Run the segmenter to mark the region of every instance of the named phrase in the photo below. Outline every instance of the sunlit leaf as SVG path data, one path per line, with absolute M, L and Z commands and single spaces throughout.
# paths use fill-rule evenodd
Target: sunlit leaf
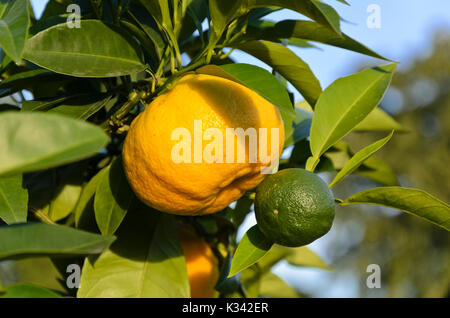
M 450 231 L 450 206 L 424 191 L 410 188 L 394 187 L 378 187 L 355 194 L 340 203 L 341 205 L 360 204 L 369 204 L 380 205 L 397 209 L 422 218 L 447 230 Z
M 98 20 L 81 20 L 81 28 L 70 28 L 64 23 L 51 27 L 39 33 L 27 40 L 24 53 L 24 58 L 44 68 L 63 74 L 80 77 L 111 77 L 136 73 L 145 69 L 146 66 L 142 63 L 142 53 L 132 39 L 128 38 L 114 27 L 105 24 Z
M 233 45 L 232 46 L 256 57 L 270 66 L 292 84 L 303 96 L 311 105 L 314 105 L 322 92 L 322 90 L 319 82 L 307 64 L 288 48 L 280 44 L 267 41 L 249 41 L 249 42 Z
M 240 272 L 245 269 L 254 264 L 262 257 L 267 253 L 273 244 L 273 242 L 271 242 L 262 234 L 257 225 L 255 225 L 247 231 L 239 243 L 233 258 L 230 271 L 229 276 L 230 277 Z
M 313 157 L 307 160 L 307 170 L 313 170 L 317 164 L 321 155 L 333 145 L 348 133 L 358 124 L 378 105 L 390 83 L 397 64 L 390 64 L 388 65 L 367 69 L 359 73 L 338 79 L 327 88 L 320 97 L 315 108 L 311 129 L 311 150 Z

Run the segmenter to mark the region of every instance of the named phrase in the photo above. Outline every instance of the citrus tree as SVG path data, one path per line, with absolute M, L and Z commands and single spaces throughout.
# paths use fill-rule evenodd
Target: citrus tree
M 398 209 L 449 230 L 450 210 L 448 205 L 422 190 L 400 187 L 393 171 L 383 162 L 371 156 L 404 128 L 378 107 L 395 71 L 396 64 L 343 33 L 340 28 L 340 17 L 333 7 L 318 0 L 102 0 L 50 0 L 40 18 L 36 19 L 27 0 L 0 2 L 1 96 L 5 102 L 0 106 L 0 260 L 13 260 L 44 256 L 49 257 L 63 278 L 59 292 L 35 284 L 19 283 L 0 288 L 0 297 L 256 297 L 260 296 L 289 297 L 299 296 L 293 288 L 269 270 L 282 259 L 293 265 L 330 269 L 318 256 L 305 246 L 328 232 L 333 222 L 335 205 L 374 204 Z M 219 133 L 231 128 L 254 129 L 261 138 L 261 129 L 276 129 L 278 139 L 269 148 L 278 154 L 272 162 L 251 161 L 251 151 L 246 149 L 246 136 L 235 144 L 243 150 L 243 162 L 227 163 L 218 147 L 209 147 L 214 134 L 200 141 L 200 154 L 209 149 L 212 161 L 187 162 L 185 156 L 198 140 L 183 149 L 180 161 L 173 160 L 174 129 L 178 127 L 195 135 L 196 120 L 201 120 L 200 133 L 215 127 Z M 312 69 L 288 46 L 310 47 L 313 41 L 353 51 L 383 60 L 378 66 L 338 79 L 323 90 Z M 343 198 L 334 198 L 331 188 L 350 174 L 357 174 L 376 181 L 380 186 Z M 384 131 L 387 136 L 359 150 L 351 149 L 342 137 L 361 131 Z M 270 66 L 273 72 L 234 60 L 229 56 L 234 49 L 246 52 Z M 273 22 L 265 16 L 283 8 L 297 12 L 310 19 Z M 254 206 L 257 222 L 238 243 L 237 231 Z M 328 184 L 318 177 L 319 172 L 333 173 L 334 177 Z M 305 99 L 295 104 L 289 87 L 298 91 Z M 283 149 L 293 150 L 279 159 Z

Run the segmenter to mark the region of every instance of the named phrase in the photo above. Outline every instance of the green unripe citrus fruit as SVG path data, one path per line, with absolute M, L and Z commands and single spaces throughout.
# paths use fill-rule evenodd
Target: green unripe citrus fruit
M 319 177 L 313 173 L 302 169 L 293 168 L 279 171 L 275 174 L 267 176 L 257 189 L 255 199 L 255 211 L 257 223 L 262 233 L 269 239 L 278 244 L 291 247 L 306 245 L 324 235 L 330 230 L 334 217 L 335 206 L 333 194 L 325 182 Z

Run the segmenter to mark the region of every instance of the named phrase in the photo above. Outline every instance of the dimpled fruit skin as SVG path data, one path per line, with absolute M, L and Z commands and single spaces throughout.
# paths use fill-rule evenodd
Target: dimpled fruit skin
M 266 237 L 281 245 L 295 247 L 308 244 L 327 233 L 331 228 L 334 217 L 335 206 L 333 194 L 325 182 L 316 175 L 303 169 L 285 169 L 267 177 L 257 188 L 255 200 L 255 212 L 258 226 Z
M 219 272 L 218 261 L 208 244 L 201 238 L 191 233 L 185 232 L 180 235 L 180 241 L 183 252 L 185 256 L 188 275 L 191 295 L 192 298 L 213 298 L 217 293 L 214 288 L 219 278 Z
M 146 204 L 161 211 L 181 215 L 202 215 L 220 211 L 242 196 L 244 192 L 257 186 L 267 176 L 261 173 L 261 167 L 270 165 L 270 163 L 262 164 L 259 160 L 255 163 L 249 163 L 248 136 L 245 151 L 245 163 L 226 163 L 226 128 L 255 128 L 259 136 L 259 128 L 267 128 L 267 154 L 271 154 L 271 128 L 278 128 L 279 134 L 277 145 L 281 154 L 284 141 L 284 127 L 279 111 L 274 105 L 243 85 L 221 77 L 201 74 L 188 74 L 179 80 L 171 90 L 155 99 L 132 123 L 125 141 L 123 151 L 124 169 L 128 180 L 136 195 Z M 194 120 L 202 120 L 203 137 L 207 128 L 216 128 L 221 131 L 223 138 L 223 163 L 194 162 Z M 172 140 L 172 132 L 178 128 L 186 128 L 190 133 L 191 141 L 191 163 L 175 163 L 172 158 L 172 148 L 183 139 Z M 203 139 L 202 150 L 213 141 Z M 237 157 L 237 147 L 244 147 L 235 141 L 234 157 Z

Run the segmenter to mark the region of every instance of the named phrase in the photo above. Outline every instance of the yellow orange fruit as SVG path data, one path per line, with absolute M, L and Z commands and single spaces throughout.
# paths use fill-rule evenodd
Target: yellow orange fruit
M 272 166 L 282 152 L 284 141 L 284 128 L 282 119 L 277 108 L 252 90 L 238 83 L 222 77 L 203 74 L 188 74 L 181 78 L 172 89 L 153 100 L 147 107 L 132 123 L 125 141 L 123 151 L 124 168 L 130 184 L 137 196 L 146 204 L 161 211 L 181 215 L 202 215 L 220 211 L 239 198 L 247 191 L 257 186 L 264 178 L 265 174 L 260 173 L 262 167 Z M 249 136 L 240 139 L 233 135 L 227 136 L 227 128 L 233 129 L 242 128 L 242 133 L 250 127 L 256 134 L 256 148 L 249 147 Z M 277 158 L 268 162 L 263 162 L 263 155 L 278 154 Z M 265 139 L 267 145 L 259 147 Z M 208 154 L 212 155 L 213 159 L 208 161 Z M 227 148 L 227 144 L 232 146 L 233 151 Z M 257 159 L 252 155 L 256 153 Z
M 184 231 L 184 232 L 180 234 L 180 242 L 185 257 L 189 281 L 191 297 L 194 298 L 213 298 L 217 293 L 214 288 L 219 277 L 218 261 L 211 248 L 205 240 L 192 233 Z

